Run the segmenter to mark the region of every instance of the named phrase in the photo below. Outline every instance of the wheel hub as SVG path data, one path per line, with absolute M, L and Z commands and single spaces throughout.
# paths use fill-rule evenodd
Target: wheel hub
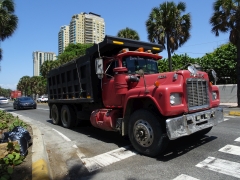
M 154 137 L 153 134 L 153 130 L 149 123 L 147 121 L 143 120 L 138 120 L 134 125 L 133 129 L 134 131 L 134 136 L 135 140 L 139 143 L 138 144 L 144 147 L 149 147 L 153 142 Z

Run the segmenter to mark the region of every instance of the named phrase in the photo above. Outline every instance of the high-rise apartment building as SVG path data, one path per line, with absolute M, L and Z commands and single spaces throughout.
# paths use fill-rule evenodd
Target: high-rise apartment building
M 56 60 L 56 54 L 52 52 L 48 52 L 34 51 L 33 54 L 33 76 L 39 76 L 41 75 L 40 70 L 41 65 L 46 61 L 49 60 Z
M 58 54 L 60 55 L 65 49 L 68 45 L 69 43 L 69 26 L 67 25 L 65 25 L 61 27 L 59 32 L 58 35 Z
M 73 15 L 70 23 L 69 32 L 70 37 L 69 42 L 72 43 L 98 43 L 102 41 L 104 39 L 105 35 L 105 23 L 103 18 L 101 18 L 101 16 L 90 12 L 89 14 L 85 13 L 82 12 L 82 13 L 74 15 Z
M 89 14 L 83 12 L 79 14 L 73 15 L 69 26 L 62 26 L 58 34 L 58 53 L 61 54 L 69 43 L 97 43 L 102 42 L 105 36 L 105 23 L 103 18 L 99 15 L 90 12 Z

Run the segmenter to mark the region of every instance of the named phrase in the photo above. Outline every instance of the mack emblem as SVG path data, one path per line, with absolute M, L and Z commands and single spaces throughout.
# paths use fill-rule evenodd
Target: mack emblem
M 204 74 L 199 74 L 199 73 L 195 75 L 193 74 L 189 75 L 191 76 L 200 78 L 204 78 Z
M 162 79 L 166 78 L 166 75 L 160 75 L 159 74 L 158 79 Z

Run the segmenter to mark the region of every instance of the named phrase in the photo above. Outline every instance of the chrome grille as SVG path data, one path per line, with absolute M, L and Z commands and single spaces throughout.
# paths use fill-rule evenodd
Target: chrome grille
M 194 78 L 191 78 L 187 79 L 187 93 L 188 109 L 191 110 L 196 110 L 205 108 L 209 107 L 209 102 L 208 89 L 208 85 L 207 81 L 203 79 Z

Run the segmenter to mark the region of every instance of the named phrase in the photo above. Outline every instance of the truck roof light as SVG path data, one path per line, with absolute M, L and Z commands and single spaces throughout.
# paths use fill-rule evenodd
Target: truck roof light
M 152 53 L 152 51 L 150 50 L 148 50 L 145 52 Z
M 140 52 L 144 52 L 144 48 L 142 47 L 140 47 L 136 50 Z
M 160 48 L 156 47 L 152 47 L 153 50 L 160 50 Z
M 128 52 L 130 50 L 127 48 L 125 48 L 121 50 L 120 53 Z
M 115 44 L 123 45 L 125 43 L 118 41 L 113 41 L 114 45 Z

